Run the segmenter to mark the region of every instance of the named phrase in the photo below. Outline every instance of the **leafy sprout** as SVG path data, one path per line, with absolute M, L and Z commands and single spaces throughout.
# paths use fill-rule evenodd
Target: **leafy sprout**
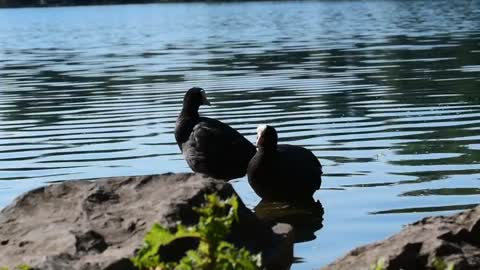
M 255 270 L 260 269 L 261 263 L 261 258 L 259 254 L 254 255 L 244 248 L 239 248 L 230 243 L 225 241 L 226 237 L 230 233 L 232 225 L 238 221 L 238 209 L 239 205 L 238 200 L 235 195 L 225 200 L 221 200 L 217 195 L 213 194 L 205 196 L 205 204 L 201 207 L 195 207 L 193 210 L 199 214 L 199 223 L 189 228 L 179 224 L 174 233 L 158 224 L 154 224 L 152 228 L 146 235 L 144 239 L 145 243 L 143 247 L 132 260 L 135 266 L 142 270 L 146 269 L 151 270 L 168 270 L 172 269 L 187 270 L 193 269 L 216 270 L 232 270 L 236 269 Z M 192 238 L 198 240 L 198 247 L 187 251 L 183 257 L 177 261 L 170 261 L 166 259 L 167 256 L 161 252 L 163 248 L 176 241 L 183 240 L 191 240 Z

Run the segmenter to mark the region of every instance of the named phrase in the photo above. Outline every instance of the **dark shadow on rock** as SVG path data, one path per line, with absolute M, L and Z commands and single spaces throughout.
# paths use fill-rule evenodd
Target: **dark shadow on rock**
M 84 233 L 74 233 L 75 235 L 75 243 L 76 251 L 80 253 L 100 253 L 104 251 L 104 250 L 108 248 L 108 244 L 105 241 L 104 237 L 100 234 L 92 230 L 90 230 Z
M 278 223 L 286 223 L 291 225 L 294 229 L 294 238 L 296 243 L 310 241 L 316 239 L 315 232 L 323 228 L 323 221 L 324 209 L 320 201 L 304 202 L 300 204 L 296 204 L 279 202 L 268 202 L 262 200 L 254 209 L 256 216 L 260 219 L 271 224 Z
M 135 270 L 139 269 L 135 267 L 130 259 L 124 258 L 114 261 L 110 264 L 106 266 L 104 270 Z
M 181 260 L 186 254 L 190 250 L 194 250 L 198 248 L 200 241 L 200 239 L 196 237 L 185 237 L 174 240 L 167 245 L 160 247 L 158 253 L 164 262 L 177 262 Z

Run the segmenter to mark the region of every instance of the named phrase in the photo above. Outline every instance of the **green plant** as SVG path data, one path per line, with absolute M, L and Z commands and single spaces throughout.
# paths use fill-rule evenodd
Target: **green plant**
M 443 259 L 436 257 L 435 257 L 432 262 L 432 266 L 433 266 L 435 270 L 454 270 L 454 263 L 446 263 Z M 379 258 L 376 263 L 369 268 L 372 270 L 384 270 L 385 268 L 385 261 L 383 258 Z
M 436 270 L 454 270 L 454 263 L 450 262 L 451 263 L 447 263 L 442 259 L 437 257 L 433 259 L 432 264 L 432 265 L 435 269 Z
M 206 195 L 204 206 L 199 208 L 193 208 L 199 215 L 199 223 L 193 226 L 187 228 L 179 223 L 174 234 L 159 224 L 155 224 L 145 237 L 145 245 L 131 261 L 140 269 L 163 270 L 176 269 L 183 270 L 196 269 L 213 270 L 222 269 L 229 270 L 238 269 L 253 270 L 260 269 L 261 262 L 260 255 L 253 255 L 247 250 L 243 248 L 239 249 L 225 240 L 234 222 L 238 220 L 238 199 L 234 196 L 226 200 L 221 200 L 217 195 Z M 162 258 L 161 249 L 175 241 L 192 238 L 197 239 L 199 243 L 197 249 L 191 249 L 186 252 L 185 256 L 177 261 L 168 261 Z
M 376 263 L 369 268 L 372 270 L 384 270 L 384 262 L 385 262 L 384 258 L 379 258 L 381 259 L 378 259 Z
M 32 269 L 29 265 L 23 264 L 21 264 L 17 266 L 13 269 L 16 270 L 30 270 Z M 0 267 L 0 270 L 9 270 L 9 268 L 7 267 Z

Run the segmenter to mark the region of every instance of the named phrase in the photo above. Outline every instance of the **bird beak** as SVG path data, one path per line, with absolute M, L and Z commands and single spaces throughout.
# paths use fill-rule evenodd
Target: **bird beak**
M 256 144 L 257 147 L 261 144 L 263 143 L 263 139 L 262 135 L 258 134 L 260 135 L 257 135 L 257 139 Z
M 207 96 L 203 96 L 202 100 L 202 104 L 205 105 L 206 105 L 210 106 L 211 104 L 206 97 Z
M 210 106 L 211 104 L 208 100 L 205 92 L 204 91 L 200 92 L 202 93 L 202 105 L 206 105 Z

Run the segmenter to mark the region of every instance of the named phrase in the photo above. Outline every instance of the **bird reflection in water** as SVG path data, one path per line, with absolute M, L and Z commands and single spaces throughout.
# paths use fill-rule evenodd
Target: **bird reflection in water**
M 262 200 L 254 209 L 256 216 L 264 221 L 272 224 L 275 223 L 286 223 L 291 225 L 294 229 L 294 235 L 295 243 L 310 241 L 316 239 L 315 232 L 323 228 L 323 221 L 324 209 L 320 201 L 314 201 L 312 198 L 312 201 L 299 204 L 295 204 L 282 202 L 269 202 Z

